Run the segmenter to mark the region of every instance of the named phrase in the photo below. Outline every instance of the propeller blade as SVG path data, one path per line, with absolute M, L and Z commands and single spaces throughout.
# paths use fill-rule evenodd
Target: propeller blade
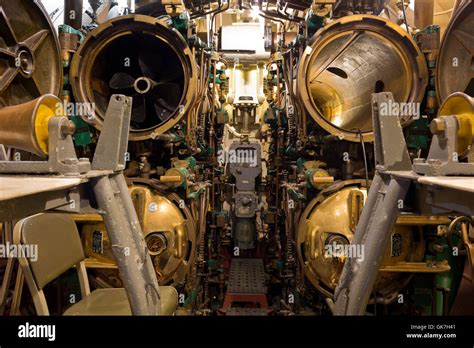
M 162 70 L 163 64 L 163 58 L 160 53 L 156 51 L 151 47 L 145 47 L 150 45 L 143 43 L 140 46 L 140 51 L 138 55 L 138 62 L 143 76 L 156 80 L 158 79 L 160 71 Z
M 138 55 L 138 62 L 143 76 L 153 79 L 159 84 L 174 81 L 183 75 L 183 69 L 180 61 L 175 58 L 177 58 L 174 52 L 168 48 L 157 45 L 155 41 L 141 35 L 137 40 L 139 46 Z
M 159 78 L 157 82 L 160 84 L 166 83 L 177 80 L 178 78 L 182 76 L 183 73 L 181 65 L 179 63 L 181 62 L 174 60 L 176 59 L 170 59 L 169 64 L 164 70 L 160 71 Z
M 135 80 L 132 76 L 126 73 L 122 72 L 118 72 L 114 74 L 109 82 L 109 84 L 110 88 L 115 89 L 125 89 L 133 87 Z
M 138 123 L 142 123 L 145 121 L 146 117 L 146 109 L 145 100 L 143 96 L 135 96 L 133 97 L 132 110 L 132 122 Z
M 160 98 L 154 102 L 154 108 L 157 115 L 160 120 L 164 121 L 170 118 L 173 113 L 176 108 L 176 107 L 169 104 L 164 100 L 164 99 Z
M 173 109 L 174 110 L 180 101 L 181 97 L 181 93 L 179 85 L 175 83 L 161 83 L 154 88 L 153 93 L 154 98 L 158 98 L 162 99 L 166 101 L 167 105 L 172 105 Z

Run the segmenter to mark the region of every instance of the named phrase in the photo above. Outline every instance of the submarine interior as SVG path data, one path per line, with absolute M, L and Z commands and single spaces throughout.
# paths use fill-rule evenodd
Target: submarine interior
M 335 315 L 418 316 L 474 315 L 474 1 L 459 0 L 0 0 L 0 316 L 77 315 L 272 316 L 331 316 Z

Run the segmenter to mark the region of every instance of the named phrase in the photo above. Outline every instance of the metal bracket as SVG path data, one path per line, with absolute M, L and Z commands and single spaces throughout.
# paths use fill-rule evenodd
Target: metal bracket
M 375 152 L 375 159 L 377 170 L 383 171 L 400 170 L 405 171 L 410 171 L 412 167 L 411 161 L 409 156 L 400 121 L 398 116 L 391 113 L 383 114 L 380 112 L 382 108 L 389 110 L 389 105 L 395 104 L 392 92 L 383 92 L 385 93 L 372 94 L 372 108 L 374 131 L 375 138 L 374 142 Z
M 97 145 L 92 164 L 92 170 L 110 170 L 115 171 L 125 169 L 125 157 L 127 150 L 129 130 L 129 126 L 131 117 L 131 112 L 132 98 L 121 95 L 113 95 L 110 100 L 106 113 L 100 137 Z M 117 134 L 117 130 L 121 131 Z
M 457 147 L 457 136 L 459 129 L 459 125 L 456 116 L 443 116 L 442 118 L 438 118 L 439 122 L 444 122 L 444 130 L 438 132 L 433 136 L 428 157 L 427 160 L 423 159 L 414 159 L 413 169 L 416 173 L 435 176 L 454 175 L 474 175 L 474 163 L 462 163 L 457 160 L 459 155 L 456 151 Z
M 49 145 L 48 143 L 49 155 L 47 161 L 0 161 L 0 173 L 19 173 L 23 174 L 34 173 L 42 173 L 77 174 L 84 173 L 90 170 L 90 161 L 86 158 L 77 159 L 71 135 L 63 136 L 61 129 L 68 120 L 64 117 L 52 117 L 49 122 L 48 126 L 49 134 Z

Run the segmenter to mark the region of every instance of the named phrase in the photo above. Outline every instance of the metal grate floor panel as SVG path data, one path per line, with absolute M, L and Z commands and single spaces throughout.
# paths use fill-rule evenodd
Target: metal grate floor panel
M 239 294 L 267 294 L 267 288 L 265 285 L 265 276 L 263 260 L 259 259 L 237 259 L 233 258 L 231 264 L 228 287 L 227 292 Z

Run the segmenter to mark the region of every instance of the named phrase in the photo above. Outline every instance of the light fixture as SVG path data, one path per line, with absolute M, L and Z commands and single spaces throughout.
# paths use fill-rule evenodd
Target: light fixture
M 251 7 L 251 15 L 252 19 L 257 20 L 259 18 L 260 14 L 260 10 L 258 5 L 257 4 L 253 4 Z

